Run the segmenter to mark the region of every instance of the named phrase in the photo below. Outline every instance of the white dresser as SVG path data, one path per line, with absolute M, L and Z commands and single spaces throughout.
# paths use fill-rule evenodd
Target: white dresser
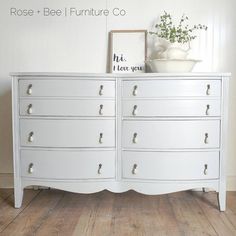
M 15 207 L 21 207 L 24 188 L 31 185 L 51 187 L 79 193 L 91 193 L 107 189 L 113 192 L 123 192 L 131 189 L 146 194 L 162 194 L 189 189 L 202 188 L 210 188 L 218 191 L 220 211 L 224 211 L 226 195 L 225 167 L 227 136 L 228 84 L 229 74 L 210 73 L 172 74 L 87 74 L 65 73 L 13 73 L 12 78 L 13 114 Z

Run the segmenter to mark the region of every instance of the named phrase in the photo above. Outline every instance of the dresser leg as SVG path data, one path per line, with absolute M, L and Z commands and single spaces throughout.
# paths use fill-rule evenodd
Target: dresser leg
M 19 188 L 15 188 L 14 191 L 15 206 L 15 208 L 20 208 L 22 204 L 23 196 L 23 189 Z
M 218 195 L 218 199 L 219 207 L 220 211 L 225 211 L 226 207 L 226 191 L 221 191 L 223 190 L 219 191 Z

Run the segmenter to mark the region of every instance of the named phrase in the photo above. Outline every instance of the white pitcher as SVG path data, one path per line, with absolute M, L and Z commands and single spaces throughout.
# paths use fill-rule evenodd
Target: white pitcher
M 187 56 L 190 49 L 190 45 L 188 42 L 187 48 L 187 50 L 185 45 L 180 43 L 171 43 L 168 41 L 164 39 L 159 39 L 156 45 L 157 54 L 157 59 L 186 59 Z

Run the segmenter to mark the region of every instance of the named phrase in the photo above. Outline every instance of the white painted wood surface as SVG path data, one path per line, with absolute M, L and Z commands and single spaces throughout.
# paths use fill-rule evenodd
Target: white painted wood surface
M 79 80 L 79 76 L 77 80 L 71 80 L 65 76 L 62 80 L 56 80 L 56 78 L 48 80 L 36 78 L 35 80 L 29 79 L 24 79 L 20 80 L 19 85 L 20 96 L 23 97 L 102 97 L 100 98 L 107 97 L 115 97 L 115 81 L 110 81 L 98 80 L 100 81 L 92 80 Z M 29 93 L 29 89 L 32 91 Z
M 22 146 L 45 147 L 107 147 L 115 147 L 115 120 L 71 120 L 33 119 L 20 119 L 20 142 Z M 32 141 L 29 139 L 32 135 Z
M 181 75 L 179 80 L 173 80 L 173 76 L 172 78 L 171 75 L 169 80 L 150 80 L 146 81 L 145 79 L 141 81 L 124 81 L 123 90 L 123 97 L 126 98 L 134 97 L 137 98 L 144 98 L 167 97 L 194 97 L 203 96 L 207 97 L 220 96 L 221 90 L 221 80 L 201 80 L 201 78 L 196 77 L 192 77 L 187 80 L 181 80 Z
M 108 116 L 110 117 L 115 116 L 115 102 L 114 100 L 86 99 L 81 100 L 75 99 L 29 99 L 20 99 L 20 115 L 23 116 L 80 116 L 84 117 L 89 116 L 105 117 Z M 212 108 L 214 110 L 213 105 Z
M 190 180 L 211 179 L 215 179 L 219 178 L 219 153 L 217 152 L 153 152 L 137 152 L 124 151 L 122 158 L 122 173 L 123 177 L 128 179 L 159 180 L 171 180 L 175 181 L 180 180 Z
M 0 46 L 1 50 L 0 61 L 1 66 L 0 77 L 1 84 L 0 88 L 2 108 L 0 112 L 0 127 L 3 134 L 0 144 L 0 173 L 12 173 L 12 155 L 11 116 L 10 81 L 8 75 L 10 71 L 29 71 L 46 72 L 50 71 L 65 72 L 89 72 L 102 73 L 106 72 L 108 41 L 108 31 L 116 29 L 151 29 L 164 9 L 173 14 L 177 19 L 185 12 L 190 18 L 191 24 L 199 23 L 208 24 L 208 32 L 200 32 L 200 37 L 193 42 L 192 49 L 194 54 L 189 57 L 202 59 L 202 63 L 196 64 L 195 71 L 232 71 L 233 77 L 230 83 L 229 94 L 230 113 L 229 118 L 230 129 L 228 133 L 229 157 L 227 162 L 228 190 L 236 190 L 236 142 L 235 138 L 236 128 L 236 96 L 236 69 L 234 60 L 236 49 L 235 39 L 236 35 L 236 0 L 208 0 L 201 3 L 195 0 L 180 0 L 176 1 L 170 0 L 161 1 L 155 0 L 121 0 L 117 1 L 111 0 L 104 1 L 84 0 L 80 1 L 64 0 L 47 2 L 41 1 L 16 0 L 12 1 L 2 1 L 0 11 L 1 19 L 0 23 L 1 29 Z M 115 7 L 123 8 L 128 12 L 125 17 L 110 16 L 106 18 L 88 17 L 77 19 L 77 17 L 68 18 L 62 17 L 13 17 L 8 14 L 10 7 L 29 8 L 42 8 L 46 5 L 53 9 L 63 8 L 70 5 L 81 9 L 92 7 L 102 9 L 107 7 L 111 10 Z M 4 184 L 4 179 L 0 177 L 0 184 Z M 96 54 L 95 59 L 91 56 Z
M 123 124 L 122 134 L 123 146 L 124 148 L 163 149 L 176 149 L 181 148 L 185 149 L 198 148 L 219 148 L 219 144 L 220 140 L 219 136 L 220 132 L 220 123 L 218 120 L 196 121 L 181 120 L 175 121 L 176 120 L 160 121 L 135 121 L 124 121 Z M 134 137 L 136 133 L 136 138 Z
M 115 151 L 71 151 L 73 150 L 67 151 L 59 150 L 61 151 L 39 150 L 21 150 L 21 176 L 31 178 L 54 179 L 94 179 L 115 178 Z M 32 162 L 32 174 L 29 170 L 29 167 Z
M 225 210 L 225 161 L 227 148 L 225 138 L 227 127 L 227 90 L 229 74 L 204 73 L 186 74 L 156 74 L 128 75 L 104 74 L 48 73 L 41 74 L 33 73 L 13 74 L 13 116 L 15 207 L 21 207 L 24 187 L 31 185 L 41 185 L 75 192 L 90 193 L 107 189 L 114 192 L 122 192 L 130 189 L 147 194 L 161 194 L 196 188 L 212 188 L 219 192 L 219 202 L 221 211 Z M 95 115 L 93 103 L 99 104 L 103 102 L 112 103 L 115 108 L 110 114 L 115 117 L 103 117 Z M 29 101 L 38 105 L 37 116 L 25 113 Z M 98 94 L 101 83 L 107 84 L 111 85 L 106 98 Z M 133 116 L 129 115 L 133 107 L 136 103 L 145 109 Z M 29 94 L 25 91 L 30 83 L 37 92 Z M 210 105 L 209 114 L 206 114 L 206 105 Z M 55 88 L 53 94 L 49 94 L 55 83 Z M 64 85 L 65 90 L 57 86 L 56 84 Z M 68 92 L 73 84 L 72 94 Z M 46 88 L 48 80 L 50 89 Z M 79 108 L 85 112 L 78 112 Z
M 214 100 L 197 100 L 190 99 L 186 100 L 182 99 L 164 99 L 152 100 L 154 99 L 142 100 L 133 99 L 131 100 L 123 100 L 123 117 L 141 117 L 145 116 L 152 117 L 173 116 L 177 116 L 194 117 L 192 116 L 203 117 L 220 116 L 221 112 L 220 111 L 220 99 Z

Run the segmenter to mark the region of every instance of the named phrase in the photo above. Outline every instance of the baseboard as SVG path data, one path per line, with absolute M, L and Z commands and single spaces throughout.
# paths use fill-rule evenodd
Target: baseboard
M 11 173 L 0 173 L 0 188 L 13 188 L 14 184 L 13 183 L 13 174 Z M 236 191 L 236 176 L 227 176 L 227 191 Z

